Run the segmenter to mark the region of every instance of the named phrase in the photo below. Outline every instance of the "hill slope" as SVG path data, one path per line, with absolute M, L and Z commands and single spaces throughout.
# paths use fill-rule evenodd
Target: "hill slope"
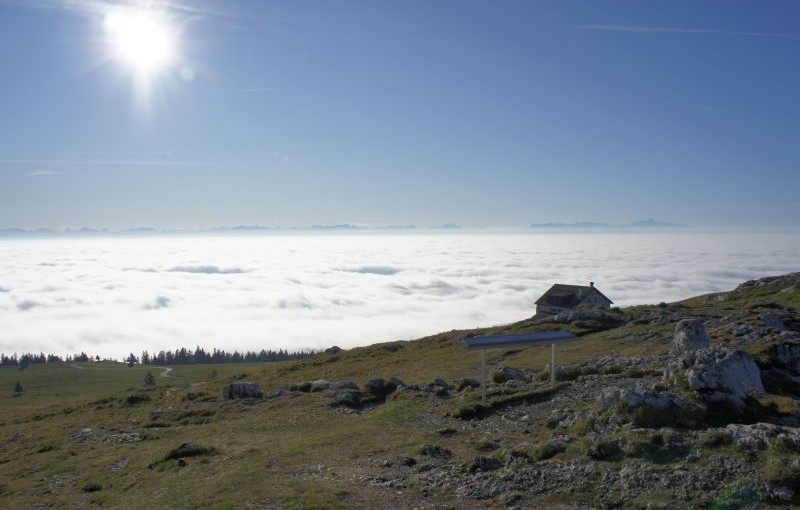
M 7 508 L 497 508 L 676 508 L 791 507 L 800 503 L 800 315 L 800 273 L 748 282 L 731 292 L 698 297 L 678 303 L 579 313 L 548 321 L 530 319 L 504 327 L 443 333 L 412 342 L 392 342 L 339 352 L 332 350 L 295 363 L 177 366 L 172 369 L 104 364 L 31 366 L 25 370 L 0 368 L 3 414 L 0 423 L 0 496 Z M 704 379 L 702 388 L 690 376 L 699 370 L 701 354 L 671 354 L 675 324 L 686 318 L 701 318 L 719 365 L 739 350 L 754 357 L 764 390 L 736 396 Z M 467 334 L 502 334 L 567 328 L 579 335 L 579 340 L 558 346 L 559 382 L 551 388 L 545 367 L 550 357 L 550 346 L 487 352 L 493 378 L 486 387 L 487 403 L 481 404 L 479 354 L 464 349 L 460 342 Z M 264 399 L 222 400 L 222 387 L 234 381 L 256 381 L 265 392 Z M 155 386 L 142 383 L 149 368 L 155 376 Z M 26 390 L 19 396 L 11 396 L 15 381 Z

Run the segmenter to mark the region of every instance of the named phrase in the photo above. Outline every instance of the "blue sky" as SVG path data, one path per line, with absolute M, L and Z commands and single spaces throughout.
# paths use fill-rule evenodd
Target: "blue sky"
M 201 228 L 221 225 L 398 224 L 434 225 L 449 222 L 475 227 L 524 226 L 534 222 L 592 221 L 622 223 L 649 217 L 699 226 L 742 227 L 795 227 L 800 216 L 800 70 L 800 2 L 786 1 L 568 1 L 228 1 L 138 2 L 168 20 L 175 43 L 173 59 L 149 75 L 146 95 L 130 66 L 112 53 L 104 19 L 114 2 L 0 0 L 0 227 Z

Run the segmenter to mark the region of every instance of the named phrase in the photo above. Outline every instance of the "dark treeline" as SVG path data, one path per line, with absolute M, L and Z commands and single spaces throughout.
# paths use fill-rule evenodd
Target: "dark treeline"
M 259 352 L 249 351 L 241 353 L 237 351 L 229 352 L 215 348 L 211 351 L 206 351 L 199 346 L 194 350 L 183 348 L 173 351 L 161 351 L 151 354 L 145 350 L 139 358 L 132 353 L 123 360 L 130 365 L 136 364 L 153 365 L 209 364 L 239 363 L 284 361 L 302 359 L 315 353 L 311 351 L 301 351 L 291 352 L 281 349 L 277 351 L 263 349 Z
M 25 367 L 34 364 L 83 362 L 100 361 L 100 356 L 91 356 L 81 351 L 81 354 L 69 355 L 65 358 L 52 354 L 47 354 L 41 353 L 37 354 L 31 353 L 25 353 L 19 356 L 15 353 L 10 356 L 4 354 L 0 354 L 0 366 L 16 366 Z
M 210 364 L 265 362 L 284 361 L 302 359 L 316 353 L 312 351 L 300 351 L 292 352 L 281 349 L 277 351 L 263 349 L 259 352 L 249 351 L 241 353 L 237 351 L 229 352 L 215 348 L 209 352 L 198 346 L 195 350 L 183 348 L 173 351 L 161 351 L 151 354 L 147 351 L 142 352 L 141 356 L 137 356 L 132 353 L 123 360 L 131 366 L 135 364 L 152 365 Z M 92 356 L 82 352 L 79 354 L 69 355 L 64 358 L 56 355 L 40 353 L 38 354 L 26 353 L 19 356 L 15 353 L 10 356 L 0 353 L 0 366 L 16 366 L 22 368 L 36 364 L 87 362 L 100 362 L 100 356 Z

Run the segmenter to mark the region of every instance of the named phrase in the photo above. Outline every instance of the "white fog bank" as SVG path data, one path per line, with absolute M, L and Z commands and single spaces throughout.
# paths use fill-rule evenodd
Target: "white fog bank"
M 410 339 L 446 330 L 508 323 L 532 316 L 536 299 L 553 283 L 586 284 L 591 281 L 618 306 L 673 301 L 700 294 L 730 289 L 747 279 L 800 270 L 800 236 L 789 234 L 629 233 L 527 234 L 482 234 L 282 235 L 239 237 L 181 237 L 0 240 L 0 353 L 42 352 L 63 355 L 82 351 L 119 359 L 128 353 L 199 346 L 232 350 L 344 348 L 397 339 Z

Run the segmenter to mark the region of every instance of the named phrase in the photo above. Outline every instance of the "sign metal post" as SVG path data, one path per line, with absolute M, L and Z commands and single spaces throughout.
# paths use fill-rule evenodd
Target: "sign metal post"
M 577 339 L 574 334 L 565 330 L 543 332 L 506 335 L 484 336 L 478 336 L 465 338 L 462 343 L 466 349 L 481 349 L 481 365 L 482 403 L 486 404 L 486 350 L 491 348 L 514 347 L 551 343 L 550 383 L 555 386 L 555 361 L 556 343 Z

